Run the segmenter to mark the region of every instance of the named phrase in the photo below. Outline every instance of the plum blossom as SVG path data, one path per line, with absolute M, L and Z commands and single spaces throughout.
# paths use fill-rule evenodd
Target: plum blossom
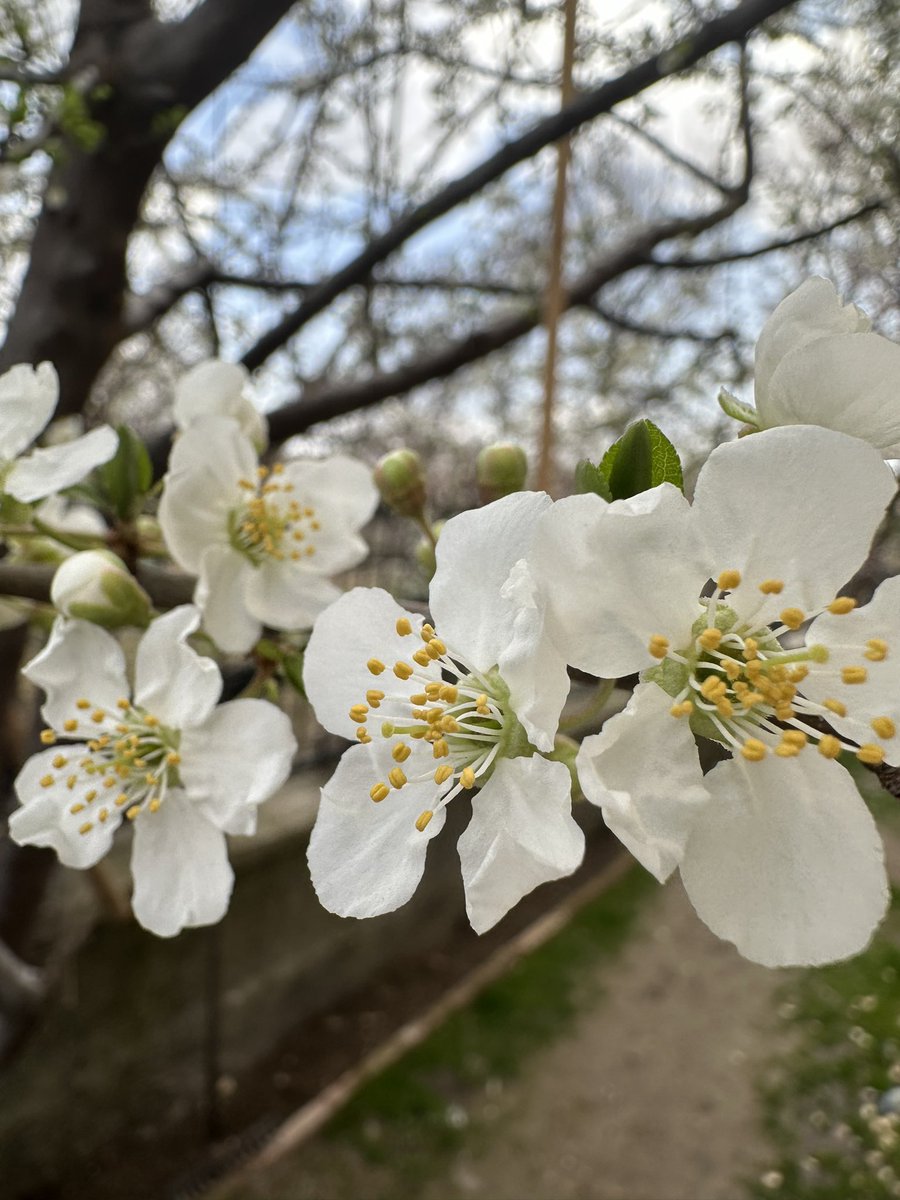
M 224 834 L 253 834 L 257 808 L 286 780 L 296 745 L 287 716 L 268 702 L 242 698 L 217 706 L 223 679 L 214 661 L 194 653 L 185 640 L 199 625 L 199 612 L 192 606 L 182 606 L 155 620 L 141 639 L 136 652 L 133 697 L 126 678 L 125 659 L 117 640 L 91 622 L 58 618 L 46 647 L 24 669 L 25 676 L 45 690 L 43 750 L 29 759 L 14 783 L 21 806 L 9 819 L 10 835 L 18 844 L 51 847 L 65 866 L 88 868 L 105 856 L 123 819 L 132 825 L 133 912 L 142 926 L 161 936 L 173 936 L 183 928 L 216 923 L 226 912 L 233 882 Z
M 268 429 L 266 419 L 247 394 L 249 383 L 249 373 L 243 365 L 210 360 L 198 364 L 186 372 L 176 383 L 173 407 L 173 416 L 177 428 L 183 431 L 200 418 L 212 416 L 228 417 L 238 422 L 242 432 L 261 453 L 268 441 Z
M 571 815 L 570 772 L 564 764 L 542 756 L 552 751 L 559 715 L 569 687 L 565 663 L 543 636 L 542 614 L 536 605 L 517 607 L 503 585 L 513 565 L 526 553 L 537 519 L 552 503 L 543 493 L 521 493 L 447 521 L 437 546 L 437 568 L 430 590 L 431 623 L 401 607 L 382 589 L 357 588 L 347 593 L 318 618 L 305 654 L 304 683 L 319 720 L 331 732 L 356 740 L 325 787 L 308 851 L 312 879 L 322 905 L 341 916 L 367 917 L 394 910 L 409 899 L 422 877 L 429 840 L 444 826 L 448 803 L 471 791 L 471 820 L 458 843 L 469 918 L 477 933 L 487 930 L 536 885 L 572 873 L 583 856 L 583 835 Z
M 790 425 L 819 425 L 868 441 L 887 458 L 900 457 L 900 346 L 871 330 L 871 322 L 864 312 L 852 303 L 843 304 L 832 282 L 816 275 L 806 281 L 779 304 L 761 330 L 755 353 L 755 410 L 723 392 L 720 402 L 727 412 L 761 429 Z
M 108 461 L 115 455 L 118 445 L 117 435 L 110 426 L 103 425 L 73 440 L 24 453 L 46 427 L 54 412 L 58 401 L 58 378 L 53 366 L 45 361 L 35 368 L 24 364 L 14 366 L 0 377 L 0 489 L 24 504 L 43 499 L 78 483 L 94 468 Z
M 861 951 L 884 912 L 888 896 L 881 844 L 871 816 L 838 756 L 849 752 L 869 766 L 900 763 L 900 579 L 887 580 L 863 609 L 838 591 L 860 565 L 895 486 L 891 471 L 869 444 L 829 430 L 796 427 L 771 430 L 716 449 L 700 472 L 692 505 L 669 483 L 610 506 L 592 494 L 562 500 L 540 520 L 529 562 L 544 600 L 547 629 L 570 664 L 607 678 L 642 673 L 628 707 L 582 744 L 576 764 L 582 788 L 623 843 L 662 882 L 677 868 L 700 918 L 747 957 L 766 965 L 819 964 Z M 732 754 L 704 776 L 696 756 L 694 734 L 716 740 Z
M 224 651 L 246 653 L 260 636 L 264 624 L 277 629 L 310 629 L 316 617 L 342 593 L 327 577 L 359 563 L 369 551 L 358 531 L 372 516 L 379 498 L 366 465 L 340 454 L 329 459 L 260 466 L 253 446 L 234 421 L 222 418 L 201 418 L 184 432 L 173 447 L 158 516 L 166 544 L 179 567 L 199 577 L 194 599 L 203 614 L 203 627 Z

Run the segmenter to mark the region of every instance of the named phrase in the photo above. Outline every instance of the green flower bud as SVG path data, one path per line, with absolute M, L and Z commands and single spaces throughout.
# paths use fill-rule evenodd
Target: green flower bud
M 104 550 L 92 550 L 74 554 L 60 565 L 51 583 L 51 599 L 55 607 L 66 616 L 87 620 L 108 629 L 129 625 L 145 627 L 149 624 L 151 607 L 149 597 L 129 571 L 124 562 L 111 552 Z
M 476 460 L 476 474 L 479 496 L 482 504 L 487 504 L 524 488 L 528 465 L 525 453 L 521 446 L 513 443 L 496 443 L 481 450 Z
M 422 462 L 418 454 L 408 449 L 400 449 L 384 456 L 375 467 L 374 478 L 384 502 L 398 514 L 409 517 L 418 517 L 422 514 L 426 497 L 426 488 Z

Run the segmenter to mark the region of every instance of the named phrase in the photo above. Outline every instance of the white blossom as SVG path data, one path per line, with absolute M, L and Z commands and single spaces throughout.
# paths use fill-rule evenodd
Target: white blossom
M 21 805 L 9 820 L 10 835 L 18 844 L 52 847 L 64 865 L 87 869 L 105 856 L 123 819 L 133 825 L 132 873 L 134 879 L 133 910 L 140 924 L 160 936 L 172 936 L 185 927 L 216 923 L 227 909 L 233 881 L 224 834 L 253 834 L 258 808 L 287 778 L 296 744 L 286 715 L 266 701 L 239 699 L 217 706 L 223 681 L 214 661 L 196 654 L 185 642 L 200 622 L 194 606 L 182 606 L 155 620 L 141 639 L 136 653 L 133 697 L 127 681 L 123 651 L 110 634 L 88 622 L 58 618 L 47 646 L 24 669 L 25 676 L 46 691 L 44 750 L 30 758 L 14 783 Z
M 541 520 L 529 562 L 547 605 L 547 628 L 571 664 L 607 678 L 642 672 L 628 707 L 583 744 L 576 761 L 582 787 L 623 843 L 662 881 L 677 867 L 701 919 L 749 958 L 768 965 L 829 962 L 861 951 L 883 914 L 888 897 L 881 844 L 868 810 L 837 757 L 847 751 L 868 765 L 900 764 L 900 579 L 887 580 L 863 609 L 836 593 L 860 565 L 895 486 L 891 471 L 866 443 L 825 429 L 792 427 L 767 431 L 715 449 L 699 475 L 693 506 L 668 483 L 629 500 L 608 505 L 591 494 L 562 500 Z M 695 753 L 694 733 L 719 741 L 734 755 L 703 776 Z
M 206 417 L 193 423 L 173 447 L 159 512 L 162 534 L 176 563 L 199 578 L 194 600 L 203 612 L 203 627 L 225 652 L 245 653 L 259 637 L 264 624 L 277 629 L 308 630 L 319 613 L 342 594 L 328 577 L 359 563 L 369 552 L 358 531 L 371 518 L 379 498 L 367 466 L 346 456 L 261 467 L 252 445 L 233 420 Z
M 202 418 L 212 416 L 227 417 L 236 420 L 243 433 L 260 453 L 266 447 L 268 440 L 267 420 L 248 395 L 249 373 L 243 365 L 210 360 L 198 364 L 185 373 L 176 383 L 173 410 L 176 427 L 183 431 Z
M 318 618 L 305 655 L 304 683 L 320 722 L 331 732 L 360 741 L 347 752 L 325 788 L 308 851 L 315 891 L 326 908 L 343 916 L 366 917 L 390 911 L 409 900 L 421 877 L 429 840 L 443 828 L 448 803 L 472 789 L 471 820 L 458 843 L 469 919 L 478 933 L 487 930 L 536 885 L 572 873 L 583 857 L 583 835 L 571 815 L 569 768 L 542 756 L 553 749 L 559 714 L 569 688 L 565 664 L 543 636 L 540 608 L 523 603 L 524 580 L 516 585 L 519 608 L 503 582 L 529 546 L 537 516 L 551 504 L 544 494 L 521 493 L 447 521 L 437 546 L 437 569 L 429 592 L 432 624 L 404 610 L 383 590 L 358 588 L 347 593 Z
M 0 377 L 0 489 L 21 502 L 28 503 L 45 498 L 79 482 L 92 470 L 114 456 L 118 446 L 117 434 L 108 426 L 101 426 L 73 440 L 24 453 L 46 427 L 56 408 L 58 397 L 58 379 L 54 367 L 45 361 L 36 368 L 22 364 L 13 367 Z

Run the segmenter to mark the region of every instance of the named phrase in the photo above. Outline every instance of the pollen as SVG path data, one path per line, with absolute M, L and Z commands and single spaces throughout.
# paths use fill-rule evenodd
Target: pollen
M 375 708 L 379 707 L 380 703 L 385 697 L 385 692 L 375 689 L 371 689 L 366 691 L 366 702 L 371 708 Z
M 435 759 L 449 756 L 449 746 L 447 742 L 444 738 L 440 738 L 433 743 L 433 756 Z
M 54 784 L 54 778 L 52 774 L 47 774 L 40 778 L 40 786 L 44 788 L 48 788 Z
M 838 596 L 827 606 L 827 610 L 833 614 L 838 615 L 844 615 L 852 611 L 856 606 L 856 600 L 848 596 Z
M 431 656 L 425 647 L 414 652 L 411 657 L 418 664 L 423 667 L 427 667 L 431 661 Z
M 852 685 L 865 683 L 868 677 L 868 673 L 866 667 L 856 666 L 847 666 L 841 669 L 841 675 L 843 683 L 848 685 Z
M 377 782 L 371 789 L 369 794 L 373 802 L 378 803 L 386 799 L 389 794 L 389 788 L 382 782 Z
M 392 749 L 392 756 L 393 760 L 399 763 L 403 763 L 410 757 L 412 750 L 406 743 L 398 742 Z
M 717 579 L 717 585 L 720 591 L 729 591 L 738 587 L 742 578 L 740 570 L 730 569 L 721 572 Z
M 823 700 L 823 705 L 830 711 L 841 718 L 846 717 L 847 713 L 847 709 L 845 704 L 839 700 L 831 698 Z
M 817 748 L 820 754 L 829 759 L 835 759 L 841 754 L 841 743 L 837 738 L 831 735 L 824 735 L 819 741 Z
M 884 748 L 872 743 L 867 743 L 860 746 L 856 753 L 856 757 L 863 763 L 867 765 L 874 766 L 881 765 L 884 760 Z
M 708 628 L 696 639 L 703 648 L 710 651 L 716 649 L 721 641 L 722 635 L 721 629 L 713 628 Z
M 393 788 L 400 790 L 407 782 L 407 777 L 399 766 L 391 769 L 388 775 L 388 779 Z
M 689 700 L 685 700 L 680 703 L 674 705 L 670 708 L 670 712 L 673 717 L 679 718 L 692 714 L 694 707 L 693 702 Z
M 92 822 L 86 822 L 79 827 L 79 835 L 86 835 L 92 830 L 94 826 Z
M 404 681 L 410 678 L 414 672 L 413 668 L 407 663 L 403 661 L 397 661 L 393 668 L 393 672 L 396 677 Z
M 460 776 L 460 781 L 464 789 L 470 789 L 474 787 L 475 783 L 475 773 L 471 766 L 467 766 L 462 772 Z
M 888 656 L 888 643 L 882 639 L 872 638 L 866 642 L 867 649 L 864 653 L 864 657 L 872 662 L 882 661 Z
M 67 764 L 68 760 L 64 754 L 57 754 L 52 761 L 52 766 L 57 769 L 64 767 Z
M 783 581 L 776 579 L 768 579 L 763 581 L 758 585 L 760 591 L 765 595 L 777 595 L 782 592 L 784 585 Z
M 413 632 L 412 625 L 408 617 L 403 616 L 397 619 L 395 628 L 398 635 L 403 636 L 409 635 Z
M 806 619 L 805 613 L 800 609 L 796 607 L 788 607 L 780 613 L 780 619 L 785 626 L 792 630 L 798 629 Z
M 365 721 L 369 710 L 367 706 L 362 704 L 358 704 L 351 707 L 349 711 L 349 716 L 352 721 L 357 724 L 361 723 Z
M 73 718 L 67 718 L 63 723 L 63 729 L 67 732 L 74 732 L 78 726 L 78 721 Z
M 894 737 L 896 733 L 896 727 L 894 721 L 885 715 L 873 718 L 871 722 L 871 727 L 878 737 L 884 739 L 889 739 Z
M 741 753 L 744 758 L 749 761 L 760 761 L 766 757 L 766 747 L 763 742 L 755 738 L 748 738 L 741 748 Z
M 370 673 L 377 676 L 381 674 L 386 668 L 386 664 L 377 658 L 370 658 L 367 663 L 367 667 Z
M 444 783 L 454 775 L 453 767 L 448 764 L 443 764 L 435 770 L 433 777 L 435 783 L 439 785 Z
M 432 819 L 433 815 L 434 815 L 432 810 L 424 810 L 416 820 L 415 825 L 416 829 L 420 832 L 424 831 Z
M 40 734 L 40 740 L 44 745 L 49 746 L 55 744 L 57 737 L 55 733 L 52 729 L 43 729 Z
M 655 633 L 650 639 L 648 645 L 648 650 L 651 656 L 657 659 L 663 659 L 667 656 L 669 649 L 669 640 L 663 636 Z

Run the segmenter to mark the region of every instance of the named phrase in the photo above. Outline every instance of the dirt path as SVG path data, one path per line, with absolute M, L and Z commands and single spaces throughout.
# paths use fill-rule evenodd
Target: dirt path
M 704 929 L 676 880 L 647 905 L 638 929 L 604 983 L 606 998 L 585 1010 L 561 1040 L 530 1060 L 520 1078 L 474 1108 L 470 1117 L 479 1134 L 456 1155 L 448 1171 L 422 1188 L 421 1200 L 479 1197 L 504 1200 L 735 1200 L 742 1195 L 741 1180 L 766 1170 L 766 1147 L 758 1127 L 753 1082 L 772 1049 L 773 993 L 784 975 L 748 963 Z

